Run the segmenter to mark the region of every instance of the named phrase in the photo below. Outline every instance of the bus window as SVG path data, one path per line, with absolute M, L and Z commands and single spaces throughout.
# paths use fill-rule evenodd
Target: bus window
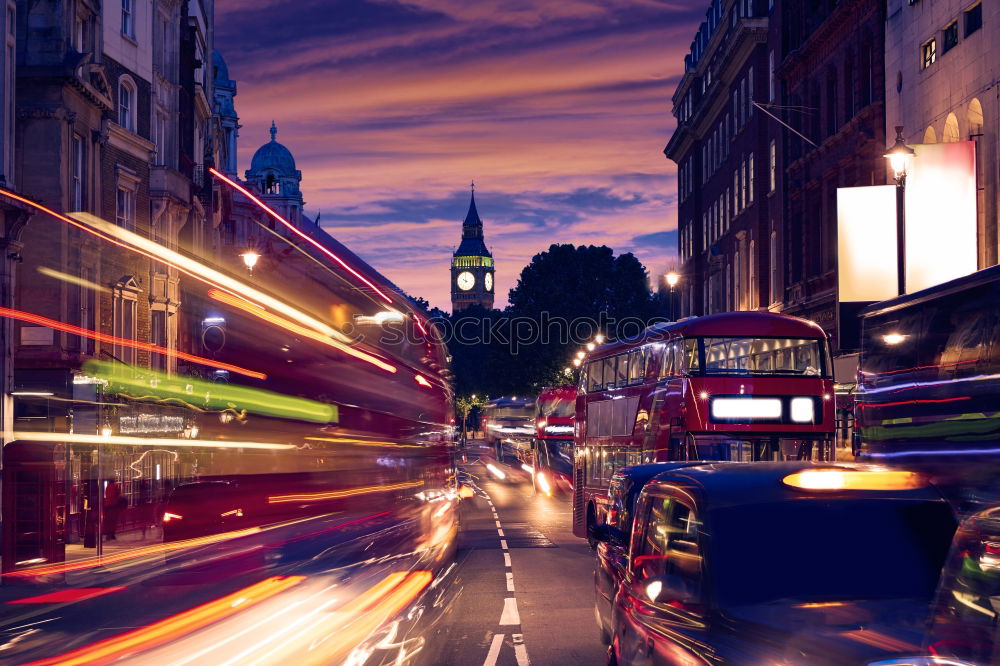
M 589 392 L 599 391 L 603 387 L 602 378 L 604 363 L 602 359 L 588 363 L 587 370 L 588 381 L 587 388 Z
M 642 382 L 645 376 L 646 364 L 646 360 L 643 348 L 638 348 L 629 352 L 629 384 L 637 384 Z
M 616 362 L 615 367 L 616 368 L 614 376 L 614 387 L 620 387 L 626 385 L 628 374 L 628 354 L 622 354 L 614 358 Z
M 703 341 L 706 367 L 703 373 L 709 375 L 773 375 L 827 377 L 823 355 L 823 341 L 815 339 L 716 337 L 705 337 Z
M 681 354 L 683 358 L 683 362 L 677 370 L 682 373 L 691 375 L 700 373 L 700 361 L 697 340 L 692 339 L 682 340 L 683 347 Z
M 660 378 L 664 378 L 675 374 L 675 364 L 677 359 L 675 357 L 676 343 L 672 342 L 666 344 L 663 351 L 659 375 Z

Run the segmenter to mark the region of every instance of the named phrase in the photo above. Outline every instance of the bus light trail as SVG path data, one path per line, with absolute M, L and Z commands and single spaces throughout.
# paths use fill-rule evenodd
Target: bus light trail
M 379 358 L 309 329 L 294 322 L 281 317 L 245 300 L 235 297 L 224 291 L 216 289 L 210 289 L 208 293 L 209 297 L 226 304 L 239 309 L 260 319 L 273 324 L 291 333 L 302 336 L 332 347 L 349 355 L 369 363 L 381 369 L 394 374 L 398 368 L 383 361 Z
M 422 486 L 425 481 L 413 481 L 387 485 L 381 485 L 362 487 L 333 491 L 313 493 L 303 493 L 268 497 L 268 504 L 280 503 L 320 501 L 360 495 L 389 492 Z
M 115 564 L 135 559 L 167 553 L 179 550 L 213 544 L 228 540 L 261 533 L 261 528 L 254 527 L 246 529 L 180 541 L 166 543 L 162 543 L 100 557 L 96 557 L 21 570 L 5 573 L 3 577 L 28 578 L 78 571 Z
M 0 308 L 0 317 L 7 318 L 34 324 L 101 342 L 133 348 L 137 350 L 152 352 L 206 366 L 228 371 L 250 377 L 263 380 L 267 378 L 266 374 L 226 363 L 220 362 L 152 344 L 114 336 L 87 329 L 82 328 L 45 317 L 22 311 L 5 308 Z
M 327 335 L 333 336 L 342 335 L 333 328 L 258 290 L 161 245 L 88 213 L 78 213 L 76 219 L 65 216 L 35 202 L 0 187 L 0 194 L 30 206 L 59 220 L 109 243 L 171 267 L 211 287 L 217 288 L 236 296 L 240 295 L 271 307 Z
M 323 245 L 286 220 L 248 190 L 213 168 L 209 168 L 209 172 L 221 181 L 240 192 L 262 209 L 298 236 L 307 241 L 325 255 L 333 259 L 351 274 L 370 288 L 390 304 L 394 302 L 389 297 L 370 281 Z
M 218 440 L 207 440 L 111 435 L 94 435 L 74 433 L 27 431 L 15 431 L 12 440 L 44 442 L 57 442 L 91 444 L 115 444 L 137 446 L 148 446 L 229 449 L 233 448 L 261 450 L 294 450 L 296 445 L 265 442 Z
M 147 650 L 187 635 L 249 608 L 291 588 L 305 580 L 304 576 L 277 577 L 266 579 L 256 584 L 197 607 L 133 631 L 98 642 L 56 657 L 31 662 L 31 666 L 78 666 L 86 664 L 108 663 L 141 651 Z

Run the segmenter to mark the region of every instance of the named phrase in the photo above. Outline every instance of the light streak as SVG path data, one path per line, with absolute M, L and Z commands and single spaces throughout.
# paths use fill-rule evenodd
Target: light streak
M 286 220 L 248 190 L 219 172 L 215 168 L 210 168 L 209 172 L 223 182 L 240 192 L 298 236 L 311 244 L 321 252 L 334 260 L 355 277 L 373 290 L 387 302 L 391 304 L 392 300 L 374 284 L 323 245 L 291 223 Z
M 361 495 L 387 492 L 423 486 L 425 482 L 421 480 L 394 484 L 358 487 L 339 490 L 313 493 L 303 493 L 268 497 L 268 504 L 281 503 L 319 501 Z
M 266 416 L 321 423 L 337 422 L 339 418 L 338 406 L 250 387 L 218 383 L 178 376 L 172 376 L 154 370 L 137 369 L 130 372 L 110 362 L 90 360 L 84 363 L 83 370 L 89 375 L 107 380 L 108 386 L 107 393 L 128 394 L 131 390 L 142 394 L 132 399 L 153 398 L 159 400 L 174 400 L 184 403 L 195 404 L 201 408 L 222 411 L 227 410 L 238 410 Z
M 114 587 L 84 588 L 73 588 L 56 591 L 32 597 L 18 599 L 6 602 L 8 604 L 20 605 L 37 604 L 61 604 L 77 602 L 95 598 L 126 589 L 123 585 Z
M 431 387 L 431 384 L 426 378 L 419 374 L 415 375 L 415 381 L 419 384 L 426 387 Z
M 247 313 L 273 324 L 289 332 L 294 333 L 332 347 L 349 355 L 369 363 L 392 374 L 397 371 L 396 367 L 385 362 L 375 356 L 354 348 L 339 341 L 318 333 L 294 322 L 283 318 L 241 298 L 235 297 L 224 291 L 216 289 L 210 289 L 208 293 L 209 297 L 242 310 Z
M 10 572 L 3 574 L 4 577 L 29 578 L 78 571 L 115 564 L 145 557 L 213 544 L 228 540 L 256 534 L 262 532 L 260 528 L 254 527 L 246 529 L 173 542 L 162 543 L 120 552 L 114 554 Z
M 13 440 L 40 442 L 58 442 L 103 445 L 113 444 L 144 446 L 199 448 L 235 448 L 269 450 L 283 450 L 296 449 L 295 445 L 264 442 L 232 441 L 226 440 L 205 440 L 137 437 L 130 436 L 98 435 L 92 435 L 75 433 L 49 432 L 15 431 L 13 435 Z
M 154 255 L 157 261 L 169 264 L 211 286 L 222 289 L 237 297 L 254 302 L 260 306 L 268 307 L 326 335 L 346 339 L 340 332 L 328 325 L 274 297 L 186 256 L 95 216 L 85 213 L 75 213 L 75 218 L 101 231 L 106 235 L 123 239 L 130 248 L 134 248 L 141 252 Z
M 39 266 L 37 270 L 40 274 L 72 284 L 103 293 L 111 293 L 110 289 L 100 284 L 75 276 L 43 266 Z
M 54 665 L 69 666 L 97 663 L 108 663 L 140 651 L 145 651 L 189 634 L 244 610 L 291 588 L 305 580 L 305 576 L 272 577 L 233 593 L 133 631 L 101 641 L 52 658 L 31 662 L 32 666 Z
M 8 318 L 58 330 L 98 341 L 156 353 L 215 368 L 229 371 L 246 376 L 263 380 L 267 378 L 266 374 L 229 364 L 220 362 L 152 344 L 114 336 L 82 328 L 23 311 L 0 307 L 0 317 Z

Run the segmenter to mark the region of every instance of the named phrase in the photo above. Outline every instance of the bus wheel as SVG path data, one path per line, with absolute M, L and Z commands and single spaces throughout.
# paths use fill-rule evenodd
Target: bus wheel
M 597 542 L 593 535 L 593 531 L 596 526 L 596 518 L 594 509 L 592 504 L 588 506 L 587 515 L 587 540 L 592 550 L 596 550 Z

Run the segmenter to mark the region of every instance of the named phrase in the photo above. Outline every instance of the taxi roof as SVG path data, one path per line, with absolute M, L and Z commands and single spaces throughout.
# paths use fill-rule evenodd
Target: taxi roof
M 902 490 L 812 490 L 790 487 L 782 482 L 787 475 L 806 470 L 840 469 L 847 471 L 887 471 L 886 466 L 851 463 L 796 461 L 782 462 L 721 462 L 682 468 L 661 473 L 649 481 L 647 488 L 651 489 L 657 486 L 681 485 L 688 489 L 695 489 L 701 503 L 713 508 L 746 504 L 761 504 L 807 497 L 816 497 L 844 499 L 877 499 L 944 500 L 936 488 L 928 484 L 918 488 Z

